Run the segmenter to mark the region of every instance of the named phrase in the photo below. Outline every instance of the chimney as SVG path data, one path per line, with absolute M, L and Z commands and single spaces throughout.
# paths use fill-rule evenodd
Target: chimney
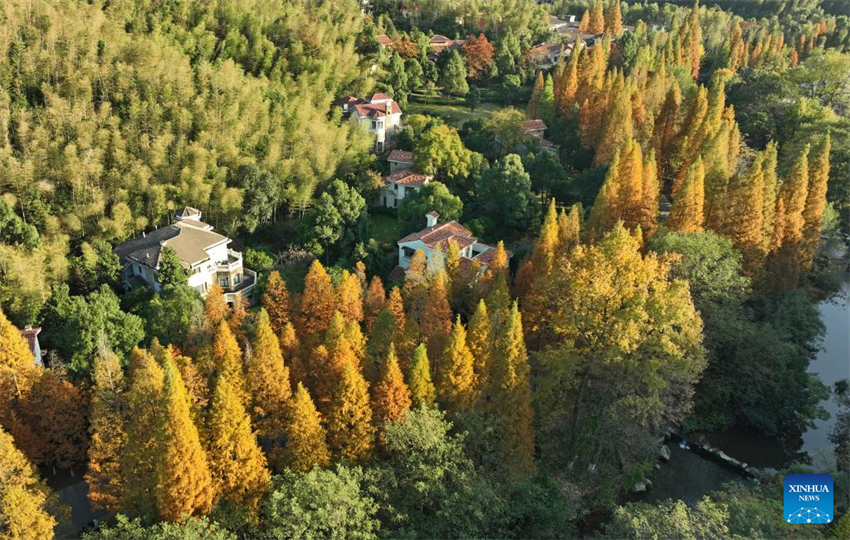
M 387 116 L 391 115 L 392 113 L 392 100 L 391 98 L 387 100 L 386 107 L 386 112 Z
M 576 22 L 576 15 L 569 15 L 568 20 L 568 22 L 572 22 L 570 23 Z
M 429 227 L 434 227 L 437 223 L 437 222 L 439 215 L 437 212 L 433 211 L 425 214 L 426 218 L 426 226 Z

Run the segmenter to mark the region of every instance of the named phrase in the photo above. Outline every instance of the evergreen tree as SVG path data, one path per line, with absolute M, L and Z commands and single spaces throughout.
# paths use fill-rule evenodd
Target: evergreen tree
M 368 384 L 353 365 L 349 364 L 344 367 L 328 417 L 328 437 L 330 445 L 336 455 L 354 461 L 361 461 L 366 459 L 370 454 L 374 444 L 375 429 L 372 423 L 372 412 L 369 401 Z
M 354 275 L 345 270 L 341 273 L 337 294 L 337 308 L 346 321 L 353 321 L 360 322 L 363 318 L 363 291 L 358 278 Z
M 113 512 L 119 512 L 121 494 L 124 487 L 121 471 L 121 458 L 125 448 L 126 436 L 124 429 L 124 401 L 126 388 L 122 369 L 118 357 L 112 351 L 104 350 L 94 359 L 92 377 L 94 386 L 91 394 L 89 431 L 91 438 L 88 453 L 88 468 L 85 477 L 89 487 L 88 495 L 93 507 Z
M 209 466 L 213 481 L 213 489 L 219 498 L 237 508 L 246 510 L 251 514 L 256 512 L 262 497 L 270 487 L 270 474 L 266 465 L 266 459 L 259 446 L 251 426 L 251 420 L 233 387 L 225 377 L 220 377 L 217 382 L 215 392 L 210 409 L 207 427 Z
M 622 74 L 618 73 L 612 87 L 610 100 L 610 107 L 605 115 L 593 163 L 598 166 L 609 163 L 613 156 L 633 135 L 632 127 L 633 127 L 631 102 L 632 90 L 631 84 L 626 83 Z
M 491 410 L 500 418 L 499 427 L 502 433 L 499 439 L 505 446 L 506 470 L 520 477 L 530 474 L 534 468 L 534 440 L 532 399 L 528 358 L 522 328 L 521 316 L 516 302 L 514 302 L 503 333 L 496 348 L 493 368 L 491 396 Z
M 379 314 L 384 308 L 387 302 L 385 290 L 381 279 L 377 276 L 373 276 L 368 288 L 366 295 L 364 309 L 364 326 L 367 333 L 371 333 L 372 329 Z
M 408 384 L 410 391 L 412 406 L 416 408 L 434 406 L 436 399 L 436 390 L 432 382 L 431 375 L 431 370 L 427 354 L 427 349 L 424 344 L 420 344 L 414 351 L 408 374 Z
M 543 221 L 538 237 L 533 246 L 531 258 L 531 263 L 535 272 L 544 274 L 548 272 L 554 259 L 559 240 L 558 221 L 558 217 L 556 205 L 556 201 L 552 198 Z
M 814 255 L 820 243 L 822 219 L 825 207 L 830 167 L 831 137 L 828 132 L 822 143 L 815 151 L 809 161 L 809 185 L 805 207 L 803 213 L 804 224 L 802 258 L 803 269 L 807 270 L 811 268 Z
M 260 436 L 272 440 L 280 440 L 285 423 L 286 412 L 291 396 L 290 375 L 289 370 L 285 365 L 278 338 L 274 334 L 268 314 L 265 310 L 261 310 L 257 318 L 257 325 L 254 337 L 251 357 L 247 367 L 247 378 L 252 400 L 247 404 L 256 429 Z
M 653 143 L 658 161 L 658 171 L 666 193 L 672 189 L 672 169 L 677 147 L 680 141 L 679 136 L 679 110 L 681 103 L 681 96 L 680 87 L 674 79 L 665 97 L 661 108 L 655 120 L 653 135 Z
M 545 81 L 544 87 L 540 97 L 540 103 L 538 113 L 538 118 L 542 119 L 547 125 L 552 125 L 554 121 L 555 105 L 555 99 L 554 82 L 551 75 L 547 75 Z
M 383 366 L 383 372 L 373 392 L 372 407 L 376 424 L 381 425 L 385 423 L 400 420 L 411 406 L 411 400 L 410 391 L 404 380 L 393 346 L 391 345 L 385 362 Z
M 452 50 L 450 54 L 447 62 L 440 77 L 440 81 L 443 91 L 450 95 L 465 95 L 469 90 L 468 84 L 466 80 L 466 68 L 462 57 L 457 50 Z
M 559 248 L 560 253 L 566 255 L 580 242 L 581 226 L 583 211 L 581 207 L 581 203 L 577 203 L 570 207 L 569 214 L 562 210 L 558 220 Z
M 288 321 L 290 321 L 290 298 L 286 283 L 276 270 L 270 273 L 267 281 L 266 288 L 262 298 L 262 303 L 268 316 L 271 327 L 275 335 L 279 335 Z
M 161 249 L 156 278 L 159 284 L 164 287 L 168 285 L 175 286 L 187 285 L 188 273 L 179 258 L 176 251 L 171 247 L 166 245 Z
M 330 464 L 330 453 L 327 446 L 325 430 L 322 425 L 320 416 L 306 388 L 299 382 L 292 401 L 289 420 L 286 425 L 287 444 L 279 468 L 287 467 L 297 472 L 307 472 L 315 466 L 326 467 Z
M 475 376 L 474 367 L 475 361 L 468 345 L 467 333 L 458 316 L 446 342 L 444 351 L 438 367 L 437 387 L 440 400 L 449 413 L 457 413 L 465 411 L 472 407 L 476 399 Z
M 704 195 L 704 172 L 702 160 L 698 159 L 694 165 L 690 168 L 682 186 L 674 199 L 671 211 L 667 220 L 667 226 L 671 231 L 688 232 L 699 232 L 703 231 L 704 213 L 703 209 Z
M 336 298 L 331 280 L 323 266 L 318 260 L 314 260 L 311 265 L 305 277 L 304 286 L 304 291 L 301 296 L 299 305 L 297 326 L 302 336 L 323 332 L 327 327 L 335 310 Z
M 157 433 L 161 423 L 163 395 L 163 369 L 148 352 L 135 348 L 130 357 L 130 384 L 127 394 L 127 417 L 124 427 L 126 434 L 126 443 L 121 458 L 122 489 L 120 504 L 122 513 L 136 517 L 154 518 L 156 510 L 157 480 L 156 472 L 160 453 Z
M 640 145 L 633 139 L 626 143 L 622 149 L 615 154 L 604 183 L 597 197 L 588 220 L 588 227 L 593 234 L 600 235 L 612 227 L 617 221 L 622 221 L 626 227 L 633 228 L 639 225 L 645 208 L 644 187 L 644 164 Z
M 535 82 L 533 86 L 531 96 L 527 106 L 527 117 L 530 119 L 537 119 L 541 118 L 540 114 L 541 106 L 541 102 L 544 90 L 545 82 L 543 71 L 539 70 L 536 76 Z
M 0 538 L 12 540 L 38 540 L 54 537 L 54 528 L 57 524 L 56 519 L 47 512 L 49 500 L 47 487 L 38 479 L 36 471 L 24 454 L 16 448 L 12 437 L 0 427 Z

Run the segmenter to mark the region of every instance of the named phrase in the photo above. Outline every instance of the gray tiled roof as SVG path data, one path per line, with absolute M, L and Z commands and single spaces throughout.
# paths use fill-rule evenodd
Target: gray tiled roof
M 154 268 L 158 268 L 161 249 L 164 245 L 174 248 L 179 258 L 186 266 L 195 265 L 209 258 L 207 250 L 220 243 L 228 241 L 227 237 L 203 228 L 203 224 L 194 224 L 190 222 L 182 221 L 169 226 L 157 229 L 145 235 L 132 239 L 117 246 L 114 251 L 119 257 L 122 264 L 132 260 Z

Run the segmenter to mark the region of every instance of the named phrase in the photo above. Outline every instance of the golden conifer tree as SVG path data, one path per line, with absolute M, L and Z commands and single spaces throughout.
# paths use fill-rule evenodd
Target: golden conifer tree
M 318 260 L 314 260 L 305 276 L 304 291 L 301 296 L 299 304 L 297 326 L 302 337 L 308 335 L 323 332 L 327 327 L 336 308 L 336 295 L 330 278 L 322 265 Z
M 317 348 L 311 358 L 311 373 L 308 379 L 311 383 L 316 405 L 325 416 L 329 414 L 341 378 L 347 366 L 352 366 L 359 375 L 360 367 L 357 358 L 348 340 L 343 336 L 330 347 L 323 345 Z
M 211 334 L 215 332 L 220 322 L 226 318 L 229 311 L 222 288 L 217 283 L 213 283 L 207 294 L 205 299 L 204 322 L 204 328 Z
M 531 263 L 536 273 L 547 273 L 550 269 L 551 265 L 554 261 L 554 257 L 557 249 L 559 232 L 558 227 L 558 216 L 554 197 L 550 202 L 540 230 L 539 235 L 534 244 L 531 257 Z
M 157 513 L 160 519 L 175 522 L 190 516 L 207 514 L 211 509 L 216 495 L 206 454 L 201 444 L 199 433 L 191 418 L 188 396 L 180 375 L 173 363 L 169 362 L 164 367 L 160 427 L 157 433 L 158 443 L 155 457 L 156 469 L 156 503 Z
M 540 118 L 541 99 L 543 92 L 545 83 L 544 80 L 544 74 L 542 70 L 538 70 L 536 78 L 532 90 L 531 96 L 527 106 L 527 117 L 532 120 Z
M 288 322 L 278 336 L 281 350 L 290 371 L 290 380 L 293 385 L 295 382 L 305 380 L 307 368 L 304 363 L 301 353 L 301 345 L 296 333 L 295 327 L 292 322 Z
M 434 281 L 429 290 L 420 324 L 421 335 L 428 348 L 430 357 L 436 358 L 442 350 L 446 337 L 451 329 L 451 308 L 448 301 L 445 272 L 441 271 L 435 276 Z
M 808 159 L 809 147 L 806 146 L 795 161 L 781 186 L 775 219 L 774 250 L 767 260 L 768 270 L 765 275 L 770 277 L 764 285 L 768 291 L 781 291 L 796 287 L 804 265 L 802 246 L 805 223 L 803 215 L 808 194 Z
M 733 175 L 728 186 L 726 201 L 722 214 L 721 232 L 730 239 L 741 252 L 744 258 L 745 268 L 753 273 L 762 266 L 764 256 L 763 217 L 764 175 L 760 156 L 751 165 L 746 175 Z
M 491 409 L 501 420 L 499 424 L 502 434 L 500 440 L 504 443 L 506 460 L 510 465 L 506 468 L 521 477 L 530 474 L 534 468 L 534 440 L 532 400 L 528 359 L 522 328 L 521 316 L 516 302 L 514 302 L 503 334 L 499 340 L 494 357 L 491 392 Z
M 661 108 L 656 118 L 653 133 L 653 144 L 658 162 L 658 173 L 666 191 L 672 187 L 671 171 L 679 140 L 679 110 L 681 103 L 681 92 L 678 84 L 674 79 L 665 97 Z
M 703 231 L 704 213 L 703 209 L 704 195 L 704 171 L 702 160 L 698 159 L 694 165 L 690 168 L 681 188 L 674 198 L 673 205 L 666 224 L 670 230 L 682 232 L 699 232 Z
M 774 223 L 777 207 L 778 181 L 777 172 L 777 165 L 778 157 L 777 146 L 775 142 L 771 141 L 761 155 L 764 182 L 763 211 L 763 227 L 764 247 L 765 251 L 769 251 L 774 232 Z
M 480 395 L 484 394 L 489 384 L 489 374 L 491 370 L 491 363 L 493 348 L 493 339 L 490 319 L 485 302 L 481 299 L 469 323 L 468 338 L 468 345 L 474 359 L 474 371 L 476 378 L 476 387 Z
M 367 333 L 371 333 L 374 324 L 377 318 L 379 313 L 383 310 L 387 303 L 386 294 L 382 281 L 379 276 L 373 276 L 368 288 L 366 295 L 364 309 L 364 326 Z
M 440 400 L 448 412 L 456 413 L 468 410 L 476 401 L 476 394 L 474 365 L 475 361 L 468 345 L 466 330 L 458 317 L 446 342 L 444 351 L 438 366 L 437 388 Z
M 421 314 L 427 294 L 428 284 L 427 259 L 423 250 L 416 250 L 413 256 L 405 275 L 402 293 L 407 314 L 417 320 Z M 393 294 L 391 291 L 389 302 L 394 302 Z
M 47 510 L 49 499 L 47 487 L 38 479 L 36 471 L 25 455 L 15 447 L 13 437 L 0 427 L 0 538 L 11 540 L 38 540 L 55 537 L 53 529 L 57 524 L 56 520 Z
M 330 453 L 327 446 L 325 430 L 322 425 L 320 416 L 313 402 L 307 389 L 299 382 L 292 401 L 289 419 L 285 426 L 286 430 L 287 445 L 277 468 L 288 467 L 297 472 L 307 472 L 315 466 L 326 467 L 330 464 Z
M 346 458 L 352 461 L 362 461 L 369 456 L 374 445 L 375 428 L 372 424 L 372 412 L 369 401 L 368 384 L 353 365 L 349 364 L 345 366 L 337 388 L 328 418 L 328 437 L 331 448 L 338 456 Z
M 687 171 L 698 156 L 706 135 L 705 125 L 709 107 L 708 93 L 704 86 L 699 86 L 692 99 L 686 115 L 681 124 L 681 128 L 677 137 L 677 143 L 681 144 L 677 161 L 678 172 L 674 174 L 671 186 L 671 192 L 675 196 L 683 181 Z
M 642 191 L 639 211 L 638 212 L 638 225 L 640 226 L 645 238 L 647 238 L 656 232 L 658 225 L 660 186 L 657 174 L 657 162 L 654 154 L 654 150 L 651 150 L 644 162 L 642 173 Z
M 617 37 L 623 32 L 621 8 L 619 0 L 610 0 L 608 7 L 605 11 L 605 29 L 613 36 Z
M 590 21 L 590 17 L 589 10 L 586 9 L 584 12 L 580 21 L 579 30 L 580 33 L 584 34 L 589 32 Z
M 386 307 L 390 312 L 392 314 L 396 324 L 396 328 L 400 331 L 405 327 L 406 319 L 405 304 L 401 292 L 398 287 L 393 287 L 388 296 Z
M 290 373 L 284 362 L 278 339 L 274 333 L 266 310 L 261 310 L 258 317 L 250 361 L 247 367 L 247 379 L 251 397 L 251 401 L 247 403 L 255 426 L 260 436 L 272 440 L 280 440 L 286 417 L 286 412 L 291 395 Z
M 0 309 L 0 369 L 8 369 L 16 372 L 34 365 L 34 359 L 27 343 L 16 327 L 12 325 L 5 315 Z
M 408 384 L 411 396 L 412 406 L 417 408 L 434 406 L 436 399 L 436 390 L 432 381 L 431 374 L 431 370 L 427 354 L 427 349 L 424 344 L 420 344 L 414 351 L 408 374 Z
M 558 92 L 556 95 L 556 113 L 561 116 L 569 114 L 576 101 L 576 97 L 579 85 L 579 64 L 581 57 L 581 42 L 579 37 L 577 37 L 562 75 L 562 81 L 558 88 Z
M 396 336 L 398 333 L 394 319 L 389 309 L 384 309 L 378 316 L 373 328 L 372 333 L 367 343 L 366 364 L 363 370 L 364 376 L 372 383 L 376 383 L 380 372 L 379 367 L 387 356 Z
M 383 367 L 383 373 L 373 391 L 372 407 L 375 421 L 378 425 L 388 422 L 400 420 L 404 414 L 411 406 L 411 400 L 410 391 L 404 380 L 393 345 L 391 345 L 388 355 Z
M 558 254 L 567 255 L 580 241 L 582 217 L 583 211 L 581 203 L 575 203 L 567 213 L 562 209 L 558 219 Z
M 238 343 L 244 344 L 246 338 L 243 326 L 245 319 L 247 316 L 247 302 L 242 295 L 235 295 L 229 317 L 227 321 L 234 336 L 237 340 Z
M 266 289 L 262 298 L 262 303 L 268 315 L 271 326 L 275 335 L 279 335 L 291 318 L 290 309 L 290 296 L 285 282 L 277 270 L 270 272 L 267 282 Z
M 831 138 L 828 132 L 822 143 L 816 150 L 809 161 L 809 185 L 806 203 L 803 213 L 804 224 L 802 258 L 803 262 L 803 269 L 807 270 L 811 268 L 814 255 L 820 243 L 822 218 L 826 203 L 827 186 L 829 178 L 830 164 Z
M 141 349 L 135 349 L 130 356 L 130 384 L 127 394 L 127 415 L 125 424 L 126 440 L 120 466 L 123 481 L 120 504 L 122 513 L 135 517 L 140 516 L 153 517 L 156 510 L 156 491 L 157 487 L 156 470 L 159 454 L 159 442 L 157 434 L 161 422 L 163 394 L 163 369 L 150 354 Z
M 588 29 L 588 33 L 595 34 L 599 34 L 605 32 L 605 23 L 604 8 L 602 0 L 595 0 L 590 10 Z
M 209 377 L 209 387 L 214 389 L 214 381 L 220 376 L 225 376 L 231 383 L 243 403 L 250 403 L 250 397 L 244 375 L 242 353 L 235 336 L 226 321 L 221 321 L 214 337 L 213 346 L 214 373 Z
M 220 499 L 252 514 L 256 512 L 262 497 L 270 488 L 270 474 L 267 467 L 266 459 L 259 446 L 251 425 L 251 420 L 233 387 L 225 377 L 219 377 L 211 405 L 207 426 L 209 469 L 212 475 L 214 491 Z
M 125 383 L 122 369 L 118 357 L 112 351 L 104 350 L 96 356 L 93 364 L 92 375 L 94 386 L 91 393 L 89 430 L 90 442 L 88 449 L 88 467 L 85 477 L 89 487 L 88 495 L 93 507 L 117 513 L 120 509 L 121 492 L 124 489 L 120 463 L 126 441 L 123 423 Z
M 626 227 L 633 228 L 641 224 L 641 218 L 644 213 L 645 202 L 644 191 L 644 162 L 640 146 L 633 138 L 625 144 L 622 149 L 615 154 L 604 183 L 598 195 L 590 214 L 588 221 L 588 228 L 591 235 L 600 236 L 612 227 L 617 221 L 622 221 Z
M 346 321 L 362 321 L 363 317 L 363 291 L 359 280 L 356 275 L 350 274 L 347 270 L 343 270 L 341 275 L 337 293 L 337 308 Z

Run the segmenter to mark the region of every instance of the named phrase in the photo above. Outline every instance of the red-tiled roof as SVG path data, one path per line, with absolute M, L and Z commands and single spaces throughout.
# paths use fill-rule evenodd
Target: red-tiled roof
M 431 180 L 432 176 L 416 172 L 410 169 L 403 169 L 385 177 L 385 183 L 395 183 L 401 185 L 415 187 L 421 186 Z
M 387 161 L 391 161 L 403 163 L 413 163 L 413 152 L 396 149 L 393 149 L 387 157 Z
M 393 43 L 393 42 L 386 34 L 382 34 L 377 36 L 377 40 L 381 45 L 386 46 L 387 46 Z
M 408 235 L 398 241 L 399 244 L 417 241 L 421 241 L 427 246 L 433 248 L 438 246 L 442 249 L 447 248 L 450 240 L 455 242 L 461 247 L 465 247 L 476 242 L 477 240 L 470 231 L 454 220 L 448 222 L 440 223 L 432 227 L 428 227 L 420 231 Z
M 443 35 L 436 34 L 429 39 L 429 44 L 433 44 L 444 43 L 453 41 L 453 40 Z
M 530 120 L 523 123 L 523 128 L 526 132 L 535 131 L 545 131 L 547 128 L 546 124 L 540 119 L 533 119 L 535 120 Z
M 369 102 L 372 103 L 379 101 L 387 101 L 392 99 L 391 97 L 386 94 L 382 93 L 376 93 L 365 99 Z
M 370 103 L 365 101 L 354 105 L 354 109 L 360 117 L 379 117 L 386 116 L 389 108 L 389 114 L 399 114 L 402 112 L 397 102 L 393 101 L 392 103 Z

